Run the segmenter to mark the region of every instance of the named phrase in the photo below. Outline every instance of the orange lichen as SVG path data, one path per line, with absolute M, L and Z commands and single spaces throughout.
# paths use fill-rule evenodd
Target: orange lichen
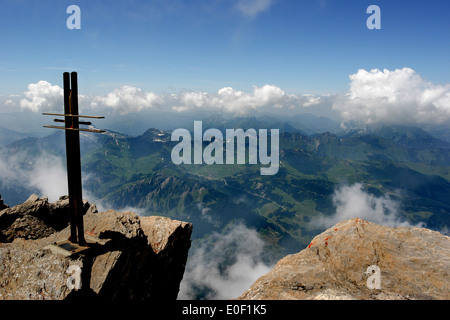
M 96 236 L 94 232 L 94 231 L 96 227 L 95 225 L 94 227 L 91 231 L 85 232 L 88 234 L 94 236 Z

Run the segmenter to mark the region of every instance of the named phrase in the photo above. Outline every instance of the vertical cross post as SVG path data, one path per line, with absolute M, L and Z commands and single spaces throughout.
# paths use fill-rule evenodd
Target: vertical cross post
M 83 215 L 85 214 L 82 197 L 81 155 L 80 154 L 80 138 L 79 131 L 89 132 L 104 133 L 106 130 L 88 129 L 78 127 L 81 125 L 90 125 L 93 123 L 86 121 L 79 121 L 80 118 L 103 119 L 103 116 L 95 116 L 79 115 L 78 108 L 78 93 L 77 72 L 69 73 L 64 71 L 63 76 L 64 114 L 54 113 L 43 113 L 43 115 L 63 116 L 65 120 L 59 119 L 54 119 L 55 122 L 64 122 L 65 126 L 46 125 L 43 127 L 65 130 L 66 152 L 67 170 L 69 201 L 69 207 L 70 237 L 68 241 L 72 243 L 71 247 L 73 252 L 78 252 L 87 249 L 84 231 Z M 67 245 L 67 240 L 59 244 L 64 249 Z
M 81 167 L 79 129 L 78 104 L 78 96 L 77 73 L 72 71 L 69 78 L 69 72 L 63 73 L 64 93 L 64 103 L 65 123 L 65 128 L 70 130 L 65 130 L 68 185 L 71 235 L 70 239 L 72 243 L 77 243 L 81 246 L 85 245 L 83 220 L 84 210 L 82 198 L 82 188 Z

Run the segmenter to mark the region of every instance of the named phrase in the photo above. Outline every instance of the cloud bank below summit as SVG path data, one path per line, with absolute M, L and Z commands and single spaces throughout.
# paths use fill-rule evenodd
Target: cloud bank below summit
M 134 86 L 122 86 L 104 95 L 87 96 L 79 94 L 80 109 L 84 112 L 107 112 L 119 115 L 123 115 L 148 111 L 171 111 L 180 114 L 191 111 L 220 112 L 237 115 L 248 115 L 255 111 L 290 114 L 309 112 L 315 109 L 324 108 L 339 114 L 344 127 L 348 124 L 372 125 L 377 124 L 440 124 L 450 122 L 450 84 L 434 84 L 424 79 L 411 68 L 404 68 L 391 71 L 375 69 L 368 71 L 362 69 L 349 76 L 350 80 L 349 90 L 346 94 L 324 95 L 294 94 L 286 92 L 276 85 L 268 84 L 259 87 L 255 85 L 250 93 L 225 86 L 214 93 L 195 91 L 188 91 L 171 94 L 160 94 L 153 92 L 147 92 Z M 42 80 L 30 85 L 22 97 L 8 97 L 8 111 L 15 105 L 34 112 L 53 111 L 61 108 L 62 100 L 62 88 Z
M 426 227 L 423 223 L 412 225 L 403 218 L 400 213 L 401 203 L 397 200 L 393 199 L 387 195 L 377 196 L 371 194 L 365 190 L 365 186 L 361 183 L 356 183 L 351 185 L 342 185 L 337 187 L 333 195 L 333 202 L 336 209 L 335 213 L 331 216 L 319 216 L 311 220 L 311 224 L 322 227 L 328 228 L 334 225 L 338 222 L 354 218 L 359 218 L 379 224 L 394 227 Z
M 201 242 L 195 243 L 187 262 L 185 274 L 180 285 L 180 291 L 178 299 L 183 300 L 187 300 L 196 299 L 196 289 L 206 290 L 207 294 L 204 298 L 208 300 L 217 300 L 234 299 L 240 295 L 258 278 L 270 271 L 273 266 L 266 265 L 262 260 L 262 255 L 265 244 L 256 231 L 240 223 L 232 226 L 230 230 L 224 234 L 214 233 L 208 236 L 206 240 Z

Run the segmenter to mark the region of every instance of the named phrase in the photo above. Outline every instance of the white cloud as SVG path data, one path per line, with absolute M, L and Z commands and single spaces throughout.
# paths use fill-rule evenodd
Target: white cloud
M 20 174 L 22 170 L 20 170 L 20 161 L 21 155 L 10 155 L 3 152 L 0 156 L 0 181 L 4 184 L 11 185 L 16 182 L 19 184 L 22 182 L 24 174 Z
M 20 106 L 25 109 L 29 109 L 34 112 L 48 111 L 53 110 L 60 109 L 63 103 L 63 89 L 56 85 L 52 85 L 46 81 L 42 80 L 37 83 L 28 85 L 28 91 L 24 92 L 25 98 L 20 100 Z
M 306 100 L 303 104 L 302 106 L 305 107 L 309 107 L 317 105 L 321 102 L 321 97 L 318 97 L 310 95 L 303 95 L 303 96 Z
M 337 189 L 333 196 L 333 202 L 336 207 L 336 211 L 334 215 L 330 217 L 319 217 L 312 220 L 312 223 L 318 225 L 326 227 L 330 227 L 341 221 L 347 220 L 353 218 L 359 218 L 379 224 L 394 227 L 402 226 L 411 227 L 412 225 L 402 219 L 399 213 L 399 209 L 400 203 L 386 196 L 377 197 L 364 191 L 362 183 L 356 183 L 350 186 L 342 186 Z M 417 226 L 423 226 L 421 223 Z
M 146 92 L 139 88 L 127 85 L 115 89 L 105 95 L 99 95 L 85 96 L 79 93 L 79 104 L 80 112 L 95 112 L 99 110 L 109 112 L 108 110 L 121 114 L 137 113 L 146 110 L 166 110 L 170 109 L 177 112 L 187 112 L 197 110 L 225 112 L 235 114 L 244 115 L 256 110 L 264 111 L 286 109 L 292 110 L 319 105 L 322 101 L 320 97 L 312 95 L 298 95 L 285 93 L 282 89 L 274 85 L 266 84 L 260 87 L 254 86 L 252 92 L 246 92 L 227 87 L 221 88 L 215 93 L 187 91 L 176 94 L 159 94 L 152 92 Z M 28 91 L 24 93 L 25 97 L 20 102 L 21 107 L 36 112 L 61 110 L 63 103 L 63 91 L 58 85 L 53 85 L 46 81 L 42 80 L 37 83 L 28 85 Z M 13 104 L 13 101 L 7 103 Z
M 409 67 L 392 71 L 386 69 L 382 70 L 374 69 L 370 71 L 360 70 L 355 74 L 350 75 L 350 90 L 346 96 L 336 99 L 333 108 L 339 111 L 344 121 L 355 121 L 364 125 L 380 123 L 393 124 L 414 124 L 441 123 L 450 121 L 450 84 L 442 85 L 437 85 L 427 81 Z
M 138 112 L 144 109 L 159 108 L 164 108 L 168 106 L 173 110 L 178 112 L 182 112 L 201 109 L 208 110 L 215 110 L 243 114 L 260 107 L 266 106 L 280 104 L 285 94 L 280 88 L 272 85 L 265 85 L 261 87 L 254 87 L 253 93 L 247 93 L 235 90 L 229 86 L 218 90 L 217 94 L 211 94 L 204 92 L 183 92 L 179 94 L 161 95 L 151 92 L 145 92 L 138 88 L 129 86 L 124 86 L 111 92 L 103 97 L 95 97 L 91 104 L 92 107 L 103 106 L 111 108 L 123 114 L 134 112 Z
M 211 209 L 207 207 L 204 206 L 206 205 L 202 202 L 198 202 L 196 206 L 201 213 L 201 218 L 211 223 L 213 222 L 213 218 L 209 213 Z
M 180 286 L 180 292 L 178 297 L 180 300 L 193 299 L 195 294 L 193 287 L 208 288 L 211 290 L 206 297 L 208 300 L 236 298 L 244 292 L 261 276 L 268 272 L 272 268 L 262 263 L 260 257 L 264 246 L 263 242 L 256 231 L 249 229 L 241 224 L 232 227 L 229 233 L 223 234 L 214 233 L 207 239 L 201 242 L 195 250 L 190 252 L 184 276 Z M 232 259 L 235 259 L 232 264 L 226 263 Z
M 176 111 L 181 112 L 197 109 L 213 110 L 242 115 L 257 110 L 266 110 L 287 108 L 292 109 L 316 106 L 321 102 L 321 98 L 316 96 L 287 94 L 280 88 L 274 85 L 267 84 L 260 87 L 254 86 L 253 91 L 250 93 L 234 89 L 230 87 L 225 87 L 218 90 L 216 94 L 212 94 L 199 92 L 188 92 L 173 96 L 166 100 L 168 104 L 173 104 L 172 109 Z
M 280 103 L 285 94 L 285 92 L 278 87 L 267 84 L 261 87 L 254 87 L 252 94 L 247 93 L 235 90 L 230 87 L 226 87 L 219 90 L 216 96 L 212 98 L 211 104 L 216 108 L 235 113 L 245 113 L 250 110 L 269 105 L 276 105 Z
M 213 93 L 188 91 L 176 94 L 159 94 L 128 85 L 117 88 L 105 95 L 87 96 L 79 95 L 80 111 L 84 108 L 111 110 L 120 114 L 136 113 L 145 110 L 173 110 L 181 113 L 195 110 L 216 111 L 242 115 L 256 111 L 279 111 L 283 109 L 292 113 L 299 109 L 319 107 L 331 104 L 334 111 L 339 112 L 345 124 L 352 122 L 367 125 L 380 123 L 391 124 L 432 124 L 450 122 L 450 84 L 438 85 L 428 82 L 409 67 L 392 71 L 375 69 L 370 71 L 360 70 L 355 74 L 350 75 L 350 91 L 344 96 L 336 96 L 329 98 L 324 95 L 320 96 L 303 94 L 299 95 L 287 93 L 276 85 L 268 84 L 253 87 L 253 91 L 245 92 L 229 87 L 224 87 Z M 35 112 L 61 110 L 63 91 L 61 87 L 42 80 L 29 86 L 20 102 L 21 107 Z M 13 106 L 15 100 L 11 98 L 4 103 L 5 108 Z
M 272 0 L 238 0 L 236 4 L 236 9 L 242 14 L 249 17 L 253 18 L 255 17 L 259 14 L 263 12 L 268 10 L 272 4 Z
M 160 104 L 164 100 L 156 94 L 151 92 L 145 92 L 138 88 L 130 86 L 122 86 L 121 88 L 115 89 L 104 97 L 95 97 L 93 103 L 92 101 L 91 106 L 95 106 L 100 103 L 117 111 L 122 114 L 133 112 L 138 112 L 144 109 L 148 109 L 152 108 L 156 105 Z
M 29 185 L 38 189 L 41 195 L 49 197 L 49 201 L 54 201 L 58 200 L 60 196 L 68 194 L 66 166 L 63 163 L 63 159 L 52 155 L 45 154 L 36 159 L 31 170 L 27 174 L 29 181 Z
M 2 186 L 15 187 L 22 187 L 29 189 L 36 190 L 39 196 L 48 197 L 49 201 L 57 201 L 59 197 L 68 193 L 67 188 L 67 178 L 66 169 L 62 158 L 45 153 L 31 157 L 24 152 L 14 154 L 3 154 L 0 158 L 0 181 Z

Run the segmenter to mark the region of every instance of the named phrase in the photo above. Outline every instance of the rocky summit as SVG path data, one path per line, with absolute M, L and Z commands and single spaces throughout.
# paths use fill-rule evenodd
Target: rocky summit
M 10 206 L 6 205 L 2 199 L 1 194 L 0 195 L 0 211 L 1 211 L 9 207 Z
M 72 249 L 68 240 L 71 231 L 68 225 L 68 200 L 66 196 L 51 204 L 47 199 L 32 195 L 25 203 L 9 208 L 7 207 L 0 211 L 0 299 L 22 300 L 35 299 L 58 300 L 71 299 L 134 300 L 176 299 L 183 274 L 191 242 L 192 224 L 163 217 L 141 217 L 131 212 L 118 212 L 111 210 L 99 213 L 96 206 L 84 200 L 84 227 L 88 248 L 84 250 Z
M 280 260 L 270 272 L 259 278 L 238 300 L 254 299 L 289 300 L 295 299 L 322 300 L 426 300 L 431 299 L 446 300 L 450 299 L 450 237 L 424 228 L 388 227 L 358 219 L 351 219 L 339 223 L 314 238 L 307 248 L 296 254 L 289 255 Z

